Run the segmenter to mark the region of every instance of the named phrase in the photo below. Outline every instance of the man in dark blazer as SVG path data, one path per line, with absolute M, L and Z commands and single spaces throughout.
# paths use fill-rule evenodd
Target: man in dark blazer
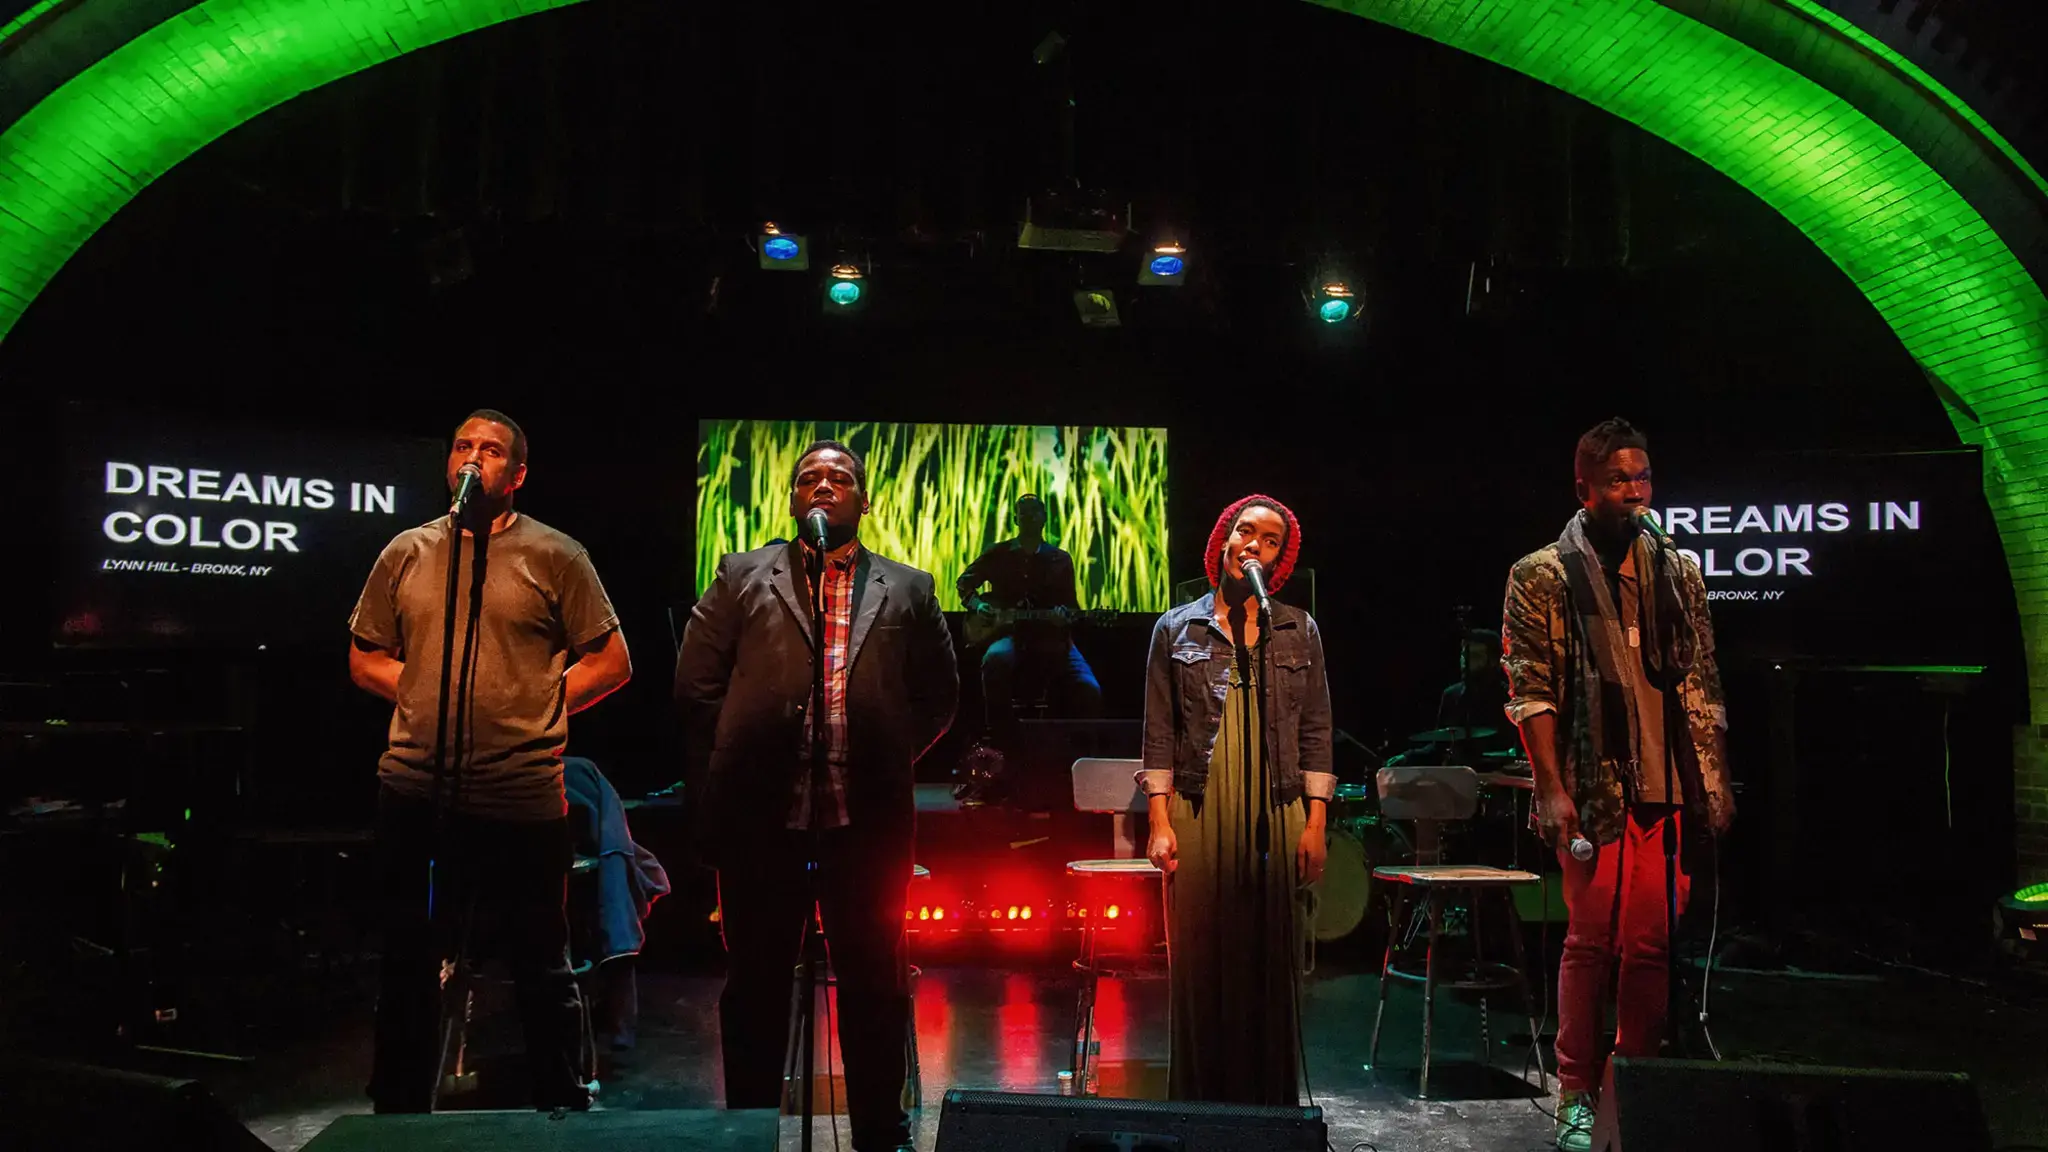
M 797 942 L 815 897 L 836 977 L 852 1145 L 857 1152 L 884 1152 L 909 1146 L 900 1099 L 906 1074 L 903 1040 L 909 1005 L 903 949 L 903 910 L 914 859 L 913 763 L 951 726 L 958 692 L 958 666 L 929 574 L 862 549 L 857 528 L 868 507 L 865 464 L 844 444 L 823 440 L 808 448 L 793 471 L 789 504 L 799 541 L 722 557 L 716 578 L 692 611 L 679 654 L 675 689 L 695 763 L 688 803 L 708 862 L 716 867 L 729 966 L 720 1008 L 727 1107 L 779 1107 Z M 813 666 L 813 576 L 819 555 L 804 521 L 815 510 L 824 512 L 825 698 L 822 733 L 810 724 Z M 824 745 L 823 771 L 812 772 L 813 737 Z M 805 865 L 815 851 L 819 868 L 807 886 Z

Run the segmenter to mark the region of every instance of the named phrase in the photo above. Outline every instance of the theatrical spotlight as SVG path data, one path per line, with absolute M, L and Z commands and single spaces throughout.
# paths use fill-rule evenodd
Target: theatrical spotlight
M 828 315 L 858 312 L 866 308 L 871 294 L 868 278 L 859 265 L 843 258 L 830 268 L 824 286 L 822 308 Z
M 1150 246 L 1149 250 L 1141 253 L 1138 282 L 1142 286 L 1180 286 L 1184 284 L 1187 270 L 1187 248 L 1174 238 L 1166 238 Z
M 1310 283 L 1307 299 L 1316 318 L 1324 324 L 1335 325 L 1357 320 L 1363 315 L 1363 293 L 1357 282 L 1340 270 L 1325 268 L 1317 273 Z
M 772 271 L 803 271 L 808 269 L 809 248 L 805 236 L 782 231 L 773 221 L 763 223 L 757 241 L 760 268 Z
M 1116 328 L 1121 326 L 1114 294 L 1107 288 L 1091 288 L 1077 289 L 1073 294 L 1073 299 L 1081 324 L 1089 328 Z

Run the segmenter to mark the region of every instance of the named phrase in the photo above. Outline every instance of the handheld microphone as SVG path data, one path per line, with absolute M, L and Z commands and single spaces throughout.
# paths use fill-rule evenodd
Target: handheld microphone
M 461 516 L 469 500 L 474 496 L 481 483 L 481 467 L 473 461 L 462 465 L 458 471 L 456 489 L 453 495 L 449 511 L 451 517 Z
M 1582 836 L 1575 835 L 1571 840 L 1569 847 L 1569 852 L 1574 859 L 1581 862 L 1590 860 L 1594 855 L 1595 847 L 1589 840 Z
M 1631 511 L 1631 517 L 1638 528 L 1658 543 L 1668 545 L 1674 542 L 1662 526 L 1655 512 L 1646 506 L 1638 506 Z
M 1258 601 L 1260 614 L 1270 616 L 1270 600 L 1263 567 L 1256 559 L 1247 558 L 1241 561 L 1241 568 L 1245 577 L 1250 584 Z
M 828 520 L 826 512 L 821 508 L 814 507 L 806 514 L 805 525 L 811 540 L 818 550 L 821 556 L 828 551 Z

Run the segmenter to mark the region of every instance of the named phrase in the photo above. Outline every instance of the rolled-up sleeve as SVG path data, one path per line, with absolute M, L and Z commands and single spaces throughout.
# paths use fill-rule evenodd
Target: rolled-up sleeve
M 1520 560 L 1511 570 L 1505 597 L 1502 633 L 1502 664 L 1510 693 L 1504 710 L 1508 719 L 1519 726 L 1537 713 L 1558 711 L 1559 668 L 1556 639 L 1562 636 L 1560 594 L 1561 576 L 1537 554 Z
M 1136 774 L 1136 782 L 1146 796 L 1165 795 L 1172 792 L 1177 719 L 1171 654 L 1172 612 L 1161 616 L 1155 625 L 1148 654 L 1142 754 L 1142 766 Z

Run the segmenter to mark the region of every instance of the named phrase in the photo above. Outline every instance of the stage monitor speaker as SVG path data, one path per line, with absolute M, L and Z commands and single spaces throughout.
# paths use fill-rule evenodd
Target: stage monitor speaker
M 1594 1152 L 1703 1152 L 1742 1149 L 1748 1152 L 1917 1152 L 1935 1144 L 1947 1152 L 1990 1152 L 1988 1128 L 1972 1081 L 1964 1074 L 1615 1057 L 1610 1070 L 1611 1083 L 1598 1110 L 1593 1139 Z
M 226 1107 L 199 1082 L 81 1064 L 9 1057 L 0 1059 L 0 1148 L 25 1150 L 64 1149 L 68 1152 L 139 1152 L 144 1149 L 174 1148 L 191 1152 L 268 1152 L 267 1146 L 239 1122 Z
M 775 1152 L 779 1120 L 777 1111 L 771 1110 L 660 1110 L 572 1113 L 558 1116 L 540 1112 L 486 1111 L 418 1115 L 346 1116 L 338 1119 L 306 1145 L 301 1152 L 541 1152 Z
M 1320 1107 L 1263 1107 L 1194 1102 L 1166 1102 L 955 1090 L 944 1096 L 935 1152 L 1107 1152 L 1112 1149 L 1158 1152 L 1326 1152 L 1327 1130 Z

